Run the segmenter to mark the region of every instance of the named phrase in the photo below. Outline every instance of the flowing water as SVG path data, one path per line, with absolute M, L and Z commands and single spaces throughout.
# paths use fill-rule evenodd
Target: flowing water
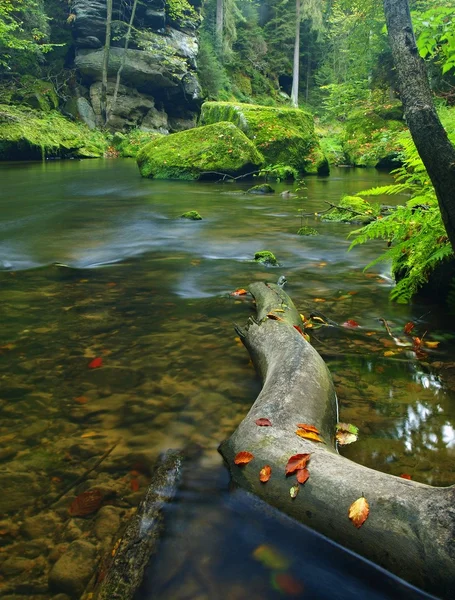
M 391 176 L 371 170 L 334 169 L 330 178 L 308 178 L 298 197 L 285 200 L 277 193 L 290 186 L 279 183 L 273 196 L 245 195 L 250 184 L 162 182 L 141 179 L 132 160 L 2 164 L 0 168 L 0 482 L 3 490 L 0 499 L 0 595 L 16 600 L 79 597 L 88 585 L 101 554 L 111 550 L 118 525 L 126 520 L 146 489 L 154 461 L 163 450 L 180 447 L 190 456 L 176 501 L 169 509 L 169 522 L 158 559 L 151 564 L 141 599 L 270 599 L 286 597 L 328 598 L 333 586 L 341 590 L 336 598 L 418 598 L 419 593 L 348 553 L 241 492 L 229 490 L 229 479 L 216 448 L 245 416 L 261 387 L 247 354 L 236 337 L 232 323 L 244 324 L 253 310 L 247 297 L 230 296 L 232 291 L 259 280 L 274 282 L 283 273 L 288 280 L 287 291 L 305 316 L 315 309 L 342 326 L 310 330 L 313 343 L 331 368 L 340 402 L 340 419 L 360 427 L 359 441 L 341 450 L 349 458 L 376 469 L 434 485 L 452 485 L 455 450 L 455 403 L 449 358 L 453 348 L 454 319 L 432 305 L 401 306 L 388 302 L 391 280 L 387 265 L 363 273 L 363 268 L 384 246 L 382 241 L 348 251 L 347 235 L 355 226 L 322 222 L 313 216 L 345 194 L 389 182 Z M 416 324 L 412 334 L 441 343 L 418 361 L 402 328 L 409 320 Z M 256 250 L 274 251 L 281 266 L 267 268 L 252 261 Z M 81 509 L 80 493 L 94 489 L 102 491 L 102 506 Z M 62 565 L 77 541 L 80 572 L 77 576 Z M 295 235 L 301 224 L 315 227 L 320 235 L 308 237 Z M 178 217 L 187 210 L 199 210 L 204 220 L 191 222 Z M 307 573 L 298 568 L 303 559 L 309 565 Z M 351 319 L 361 327 L 342 327 Z M 89 368 L 95 358 L 102 366 Z

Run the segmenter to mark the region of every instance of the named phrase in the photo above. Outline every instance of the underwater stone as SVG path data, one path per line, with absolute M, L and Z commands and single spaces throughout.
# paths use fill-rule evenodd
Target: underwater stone
M 314 228 L 309 226 L 305 226 L 298 229 L 297 233 L 298 235 L 307 236 L 314 236 L 319 235 L 319 232 Z

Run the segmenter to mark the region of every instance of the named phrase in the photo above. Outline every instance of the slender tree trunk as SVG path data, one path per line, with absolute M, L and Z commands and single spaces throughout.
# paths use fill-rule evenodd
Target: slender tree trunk
M 122 57 L 120 66 L 118 70 L 116 80 L 113 97 L 110 109 L 107 114 L 106 123 L 107 123 L 111 115 L 114 111 L 116 105 L 118 94 L 121 78 L 121 74 L 123 70 L 126 60 L 127 52 L 131 35 L 132 27 L 134 22 L 138 0 L 134 0 L 131 14 L 129 22 L 125 39 L 124 50 Z
M 311 73 L 311 52 L 309 48 L 307 58 L 307 66 L 306 81 L 305 100 L 308 104 L 309 94 L 310 81 Z
M 108 71 L 111 36 L 112 11 L 113 5 L 113 0 L 107 0 L 106 29 L 106 33 L 103 57 L 102 74 L 102 81 L 100 105 L 101 113 L 101 118 L 104 126 L 107 122 L 107 75 Z
M 435 190 L 447 235 L 455 252 L 455 149 L 449 140 L 435 109 L 425 64 L 419 55 L 412 26 L 408 0 L 383 0 L 384 9 L 390 43 L 397 73 L 405 117 L 418 152 L 426 168 Z
M 299 71 L 300 49 L 300 4 L 301 0 L 296 0 L 296 23 L 295 44 L 294 48 L 293 71 L 293 79 L 291 95 L 291 103 L 293 107 L 298 107 L 299 79 Z
M 224 0 L 217 0 L 216 5 L 216 46 L 220 56 L 222 59 L 223 51 L 223 40 L 224 18 Z

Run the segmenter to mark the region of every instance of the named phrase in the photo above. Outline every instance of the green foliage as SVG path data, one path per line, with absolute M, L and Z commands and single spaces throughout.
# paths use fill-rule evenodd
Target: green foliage
M 278 262 L 275 256 L 272 252 L 265 250 L 261 251 L 259 251 L 255 253 L 254 259 L 256 262 L 261 263 L 268 266 L 277 266 Z
M 165 4 L 166 11 L 171 20 L 182 26 L 189 24 L 196 26 L 200 21 L 200 15 L 190 3 L 186 0 L 166 0 L 166 6 Z
M 404 165 L 395 171 L 396 184 L 359 192 L 357 196 L 375 196 L 385 194 L 397 194 L 410 193 L 411 197 L 405 204 L 389 214 L 352 233 L 355 237 L 350 248 L 373 239 L 383 239 L 388 241 L 388 249 L 366 267 L 370 267 L 381 261 L 391 261 L 392 270 L 398 282 L 391 292 L 391 299 L 401 303 L 407 303 L 428 280 L 430 274 L 440 263 L 453 255 L 452 249 L 446 235 L 434 190 L 421 160 L 408 133 L 402 139 L 404 159 Z
M 199 79 L 203 92 L 204 96 L 210 99 L 217 99 L 223 91 L 230 95 L 230 82 L 225 69 L 217 56 L 211 39 L 207 32 L 202 32 L 200 36 L 200 43 L 198 57 L 198 71 Z
M 194 210 L 192 210 L 186 212 L 179 216 L 182 218 L 190 220 L 202 220 L 202 218 L 198 211 Z
M 297 232 L 298 235 L 305 236 L 315 236 L 319 235 L 319 232 L 314 228 L 310 226 L 304 226 L 300 228 L 299 228 Z
M 291 179 L 298 180 L 299 176 L 299 172 L 293 167 L 289 165 L 279 163 L 277 164 L 270 165 L 260 170 L 259 175 L 265 177 L 266 179 L 270 179 L 278 181 L 288 180 Z
M 143 131 L 137 128 L 129 131 L 128 133 L 114 136 L 113 145 L 121 157 L 130 157 L 135 158 L 140 149 L 148 143 L 162 136 L 162 134 Z
M 358 195 L 351 196 L 346 194 L 340 201 L 337 208 L 330 211 L 323 215 L 323 221 L 330 221 L 352 223 L 368 223 L 380 215 L 380 206 L 376 204 L 372 204 L 362 198 Z
M 431 8 L 422 13 L 412 12 L 413 23 L 415 28 L 418 49 L 420 54 L 424 58 L 431 59 L 437 64 L 444 74 L 455 68 L 455 30 L 454 26 L 455 12 L 455 6 L 439 6 Z

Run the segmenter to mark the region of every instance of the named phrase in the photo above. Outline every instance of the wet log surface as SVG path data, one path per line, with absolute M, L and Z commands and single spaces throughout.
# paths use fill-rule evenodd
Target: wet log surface
M 451 598 L 455 587 L 455 486 L 438 488 L 375 471 L 340 456 L 336 449 L 335 428 L 337 420 L 337 402 L 331 376 L 322 358 L 296 328 L 301 326 L 301 319 L 290 298 L 279 286 L 255 282 L 248 288 L 257 303 L 257 319 L 250 319 L 246 328 L 236 328 L 263 381 L 263 388 L 248 414 L 230 438 L 221 444 L 220 451 L 227 463 L 235 482 L 296 519 L 416 585 L 443 598 Z M 293 500 L 290 495 L 290 488 L 297 484 L 295 474 L 286 478 L 285 467 L 289 457 L 298 453 L 312 453 L 309 465 L 310 477 Z M 348 518 L 349 506 L 363 494 L 370 504 L 370 516 L 358 530 Z M 325 443 L 321 444 L 300 438 L 296 435 L 297 423 L 310 423 L 318 428 Z M 241 451 L 251 452 L 255 458 L 248 464 L 241 467 L 234 464 L 234 456 Z M 259 472 L 265 464 L 272 467 L 272 476 L 266 484 L 259 481 Z M 269 427 L 258 427 L 254 421 L 260 418 L 268 418 L 273 424 Z M 280 319 L 270 318 L 269 313 Z

